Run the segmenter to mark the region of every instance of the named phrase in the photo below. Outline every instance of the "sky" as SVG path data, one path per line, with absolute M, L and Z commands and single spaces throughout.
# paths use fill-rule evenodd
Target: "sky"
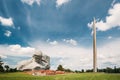
M 120 67 L 120 44 L 120 0 L 65 0 L 0 0 L 0 55 L 5 63 L 5 64 L 9 64 L 12 67 L 16 67 L 19 62 L 23 60 L 30 59 L 34 53 L 35 50 L 40 50 L 44 54 L 50 56 L 51 60 L 51 69 L 56 69 L 59 64 L 63 65 L 64 68 L 68 68 L 74 70 L 88 69 L 92 69 L 93 61 L 93 57 L 92 38 L 93 40 L 92 32 L 92 28 L 93 18 L 97 19 L 96 20 L 97 38 L 97 67 L 100 68 L 112 67 L 113 68 L 115 66 Z

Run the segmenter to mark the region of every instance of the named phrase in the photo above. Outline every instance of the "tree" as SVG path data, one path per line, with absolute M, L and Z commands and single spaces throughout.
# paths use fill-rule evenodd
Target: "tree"
M 112 73 L 113 72 L 112 68 L 108 67 L 106 69 L 107 74 L 108 73 Z
M 6 68 L 6 72 L 9 72 L 9 66 L 7 65 L 3 66 Z
M 17 68 L 10 68 L 9 72 L 17 72 Z
M 93 72 L 93 69 L 89 69 L 87 70 L 85 71 L 87 72 Z
M 117 69 L 115 65 L 114 68 L 114 73 L 117 73 Z
M 82 69 L 81 72 L 84 73 L 84 69 Z
M 62 65 L 59 65 L 57 68 L 57 70 L 64 71 L 64 67 L 63 69 Z
M 0 72 L 4 72 L 4 69 L 2 65 L 3 65 L 3 61 L 1 60 L 1 56 L 0 59 Z
M 81 71 L 75 70 L 75 73 L 81 73 Z
M 68 69 L 64 69 L 65 72 L 74 72 L 72 70 Z
M 120 73 L 120 67 L 116 69 L 116 73 Z

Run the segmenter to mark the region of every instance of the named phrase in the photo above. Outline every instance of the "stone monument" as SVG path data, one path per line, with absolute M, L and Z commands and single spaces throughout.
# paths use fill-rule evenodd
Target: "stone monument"
M 32 59 L 22 61 L 18 64 L 17 69 L 18 70 L 25 71 L 29 71 L 32 70 L 30 71 L 35 70 L 46 70 L 50 68 L 50 57 L 46 55 L 45 55 L 40 51 L 38 51 L 36 50 L 32 57 Z

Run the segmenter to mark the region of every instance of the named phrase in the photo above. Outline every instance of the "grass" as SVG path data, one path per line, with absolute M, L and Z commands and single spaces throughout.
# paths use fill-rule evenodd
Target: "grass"
M 0 73 L 0 80 L 120 80 L 120 74 L 113 74 L 99 73 L 80 73 L 76 74 L 76 73 L 67 74 L 59 75 L 45 76 L 34 76 L 26 74 L 22 72 L 18 72 L 14 73 Z

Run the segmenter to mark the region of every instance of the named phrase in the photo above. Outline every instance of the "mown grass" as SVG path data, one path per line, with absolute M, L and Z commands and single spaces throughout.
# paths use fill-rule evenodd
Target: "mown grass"
M 77 74 L 75 73 L 67 74 L 59 75 L 45 76 L 35 76 L 29 75 L 25 73 L 21 72 L 16 72 L 18 73 L 0 73 L 0 80 L 120 80 L 120 74 L 113 74 L 99 73 L 81 73 Z

